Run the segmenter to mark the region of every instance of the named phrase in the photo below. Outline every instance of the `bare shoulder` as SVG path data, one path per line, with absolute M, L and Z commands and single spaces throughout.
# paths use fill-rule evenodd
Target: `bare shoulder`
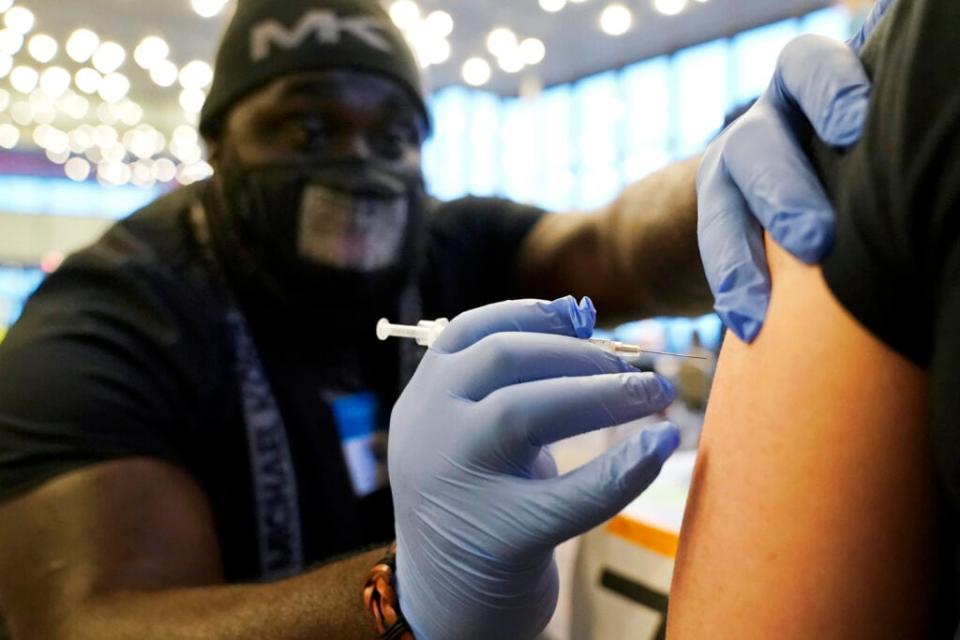
M 773 294 L 765 328 L 755 343 L 748 346 L 730 336 L 721 355 L 704 431 L 701 456 L 683 529 L 672 594 L 670 632 L 675 638 L 702 637 L 723 630 L 717 637 L 762 638 L 821 637 L 866 638 L 915 636 L 929 618 L 936 537 L 936 490 L 927 412 L 928 375 L 868 333 L 834 300 L 818 268 L 803 265 L 768 242 Z

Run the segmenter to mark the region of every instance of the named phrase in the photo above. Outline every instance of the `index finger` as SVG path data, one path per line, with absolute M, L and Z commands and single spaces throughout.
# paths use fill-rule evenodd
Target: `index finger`
M 596 310 L 591 300 L 585 297 L 579 304 L 571 295 L 551 302 L 540 300 L 524 300 L 496 303 L 465 312 L 456 317 L 443 331 L 430 349 L 443 353 L 456 353 L 495 333 L 508 332 L 535 332 L 581 338 L 589 338 L 592 334 L 596 319 Z

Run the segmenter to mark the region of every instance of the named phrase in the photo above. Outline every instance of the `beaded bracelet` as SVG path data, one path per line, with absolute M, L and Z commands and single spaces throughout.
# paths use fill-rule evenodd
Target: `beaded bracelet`
M 400 610 L 395 584 L 396 560 L 396 542 L 390 548 L 387 554 L 372 568 L 367 577 L 363 592 L 364 605 L 374 618 L 377 631 L 383 640 L 414 640 L 414 636 Z

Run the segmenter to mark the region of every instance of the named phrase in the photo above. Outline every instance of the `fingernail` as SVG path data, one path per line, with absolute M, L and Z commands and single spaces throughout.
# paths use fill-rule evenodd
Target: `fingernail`
M 869 113 L 869 99 L 870 91 L 868 87 L 850 87 L 848 95 L 835 102 L 823 131 L 824 141 L 833 146 L 848 147 L 854 144 L 861 138 L 867 117 Z
M 819 222 L 828 216 L 818 216 L 810 210 L 805 218 L 792 218 L 782 221 L 775 220 L 771 225 L 770 233 L 776 243 L 787 250 L 798 259 L 808 264 L 815 264 L 821 261 L 831 247 L 833 239 L 833 231 Z
M 553 304 L 561 305 L 567 312 L 573 329 L 577 338 L 588 338 L 592 335 L 596 320 L 596 310 L 591 300 L 586 297 L 578 304 L 573 296 L 569 296 L 558 300 Z
M 668 423 L 648 429 L 644 432 L 642 438 L 646 446 L 652 449 L 661 465 L 676 451 L 680 444 L 680 436 L 679 429 L 673 425 Z
M 762 328 L 762 321 L 753 318 L 734 311 L 717 311 L 727 328 L 731 331 L 742 341 L 748 343 L 752 343 L 756 338 Z
M 669 404 L 673 402 L 676 396 L 676 392 L 674 387 L 671 382 L 661 375 L 656 373 L 656 376 L 661 388 L 661 392 L 666 400 L 666 403 Z
M 640 404 L 648 405 L 654 411 L 666 406 L 673 400 L 673 390 L 666 381 L 656 374 L 643 373 L 641 374 L 626 374 L 625 386 L 630 395 Z

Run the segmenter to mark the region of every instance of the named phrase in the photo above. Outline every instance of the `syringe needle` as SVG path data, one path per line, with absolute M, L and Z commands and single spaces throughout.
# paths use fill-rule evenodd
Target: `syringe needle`
M 667 352 L 649 350 L 645 349 L 640 349 L 644 353 L 654 355 L 659 355 L 679 358 L 699 360 L 707 360 L 708 358 L 704 356 L 699 356 L 688 354 L 683 354 Z

